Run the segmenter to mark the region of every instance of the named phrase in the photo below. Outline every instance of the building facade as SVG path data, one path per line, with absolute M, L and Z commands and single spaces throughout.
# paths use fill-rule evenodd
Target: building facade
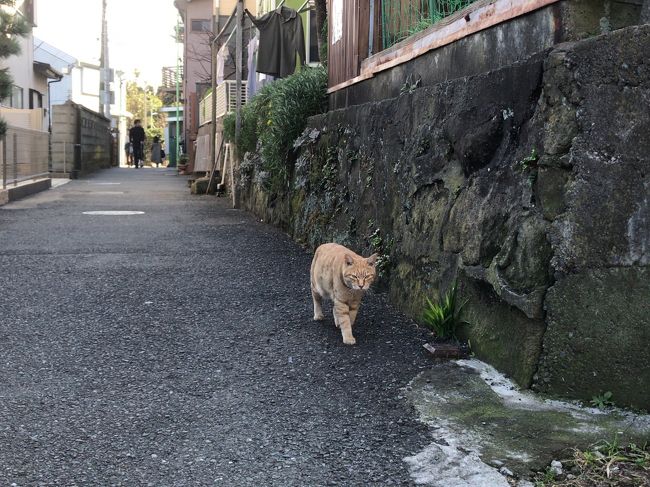
M 175 0 L 174 4 L 178 10 L 183 24 L 183 77 L 184 121 L 183 139 L 190 163 L 193 164 L 199 124 L 199 103 L 211 86 L 211 76 L 212 70 L 210 41 L 213 35 L 213 13 L 214 15 L 214 31 L 219 32 L 235 9 L 237 4 L 237 0 Z M 245 0 L 244 5 L 253 15 L 257 13 L 257 0 Z

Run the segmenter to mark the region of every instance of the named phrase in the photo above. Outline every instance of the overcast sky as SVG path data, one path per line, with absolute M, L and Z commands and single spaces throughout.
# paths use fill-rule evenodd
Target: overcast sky
M 173 36 L 177 13 L 172 0 L 107 0 L 107 8 L 109 47 L 109 58 L 111 67 L 125 72 L 125 78 L 132 80 L 135 68 L 140 70 L 140 81 L 157 87 L 161 81 L 161 67 L 176 65 L 177 49 Z M 33 31 L 36 37 L 77 58 L 81 61 L 98 63 L 100 54 L 101 20 L 101 10 L 102 0 L 40 0 L 37 4 L 37 28 Z

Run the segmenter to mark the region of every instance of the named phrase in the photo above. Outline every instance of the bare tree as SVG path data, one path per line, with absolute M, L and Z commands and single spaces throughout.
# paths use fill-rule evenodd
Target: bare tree
M 197 77 L 200 83 L 210 83 L 212 70 L 211 67 L 211 49 L 210 51 L 211 42 L 214 37 L 213 32 L 205 31 L 200 33 L 202 40 L 197 46 L 188 45 L 188 50 L 187 57 L 189 60 L 196 61 L 197 70 L 194 73 Z

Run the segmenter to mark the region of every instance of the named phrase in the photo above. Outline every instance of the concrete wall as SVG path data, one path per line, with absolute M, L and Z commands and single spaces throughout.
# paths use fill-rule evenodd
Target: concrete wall
M 111 144 L 110 121 L 101 115 L 73 102 L 68 102 L 53 107 L 52 138 L 52 173 L 75 177 L 90 173 L 101 168 L 111 167 Z
M 299 154 L 292 161 L 287 191 L 270 193 L 264 189 L 265 178 L 258 155 L 247 155 L 240 165 L 238 178 L 242 205 L 266 221 L 279 225 L 311 249 L 328 240 L 343 243 L 364 254 L 381 252 L 379 288 L 389 291 L 391 300 L 416 320 L 421 315 L 426 297 L 434 298 L 457 278 L 462 299 L 468 299 L 465 316 L 472 324 L 461 332 L 470 339 L 474 353 L 515 379 L 519 384 L 557 395 L 587 400 L 609 390 L 617 404 L 650 409 L 646 384 L 650 382 L 648 342 L 650 338 L 649 282 L 650 242 L 648 199 L 650 180 L 647 155 L 650 150 L 650 67 L 645 60 L 650 49 L 650 26 L 630 27 L 597 37 L 559 45 L 498 69 L 418 88 L 394 98 L 334 111 L 312 119 L 305 135 L 298 140 Z
M 640 17 L 641 0 L 622 2 L 606 0 L 574 0 L 559 2 L 464 38 L 458 41 L 434 50 L 409 62 L 378 73 L 372 78 L 330 94 L 330 108 L 335 109 L 399 96 L 402 90 L 416 83 L 420 87 L 433 85 L 451 79 L 478 74 L 523 60 L 560 42 L 579 40 L 614 29 L 636 24 Z

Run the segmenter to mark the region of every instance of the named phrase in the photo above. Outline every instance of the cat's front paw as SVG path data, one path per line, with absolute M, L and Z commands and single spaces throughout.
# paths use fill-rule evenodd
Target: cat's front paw
M 343 341 L 343 343 L 347 345 L 355 345 L 356 343 L 356 339 L 353 337 L 345 338 L 344 336 Z
M 313 318 L 314 321 L 322 321 L 324 318 L 323 314 L 321 313 L 317 314 L 315 314 Z

